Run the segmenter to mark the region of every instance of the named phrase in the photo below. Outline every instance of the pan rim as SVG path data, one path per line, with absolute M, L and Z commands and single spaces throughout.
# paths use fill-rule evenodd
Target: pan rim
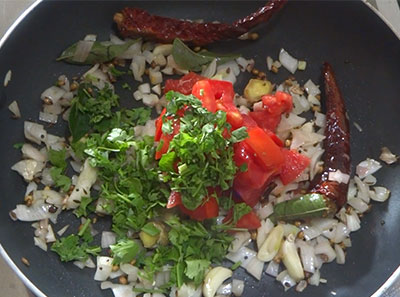
M 0 254 L 5 261 L 14 272 L 21 280 L 24 284 L 35 296 L 40 297 L 49 297 L 40 290 L 19 268 L 0 243 Z M 7 30 L 6 32 L 0 40 L 0 50 L 19 24 L 24 20 L 27 15 L 41 3 L 45 0 L 35 0 L 13 23 Z M 377 290 L 371 297 L 380 297 L 390 289 L 397 280 L 400 280 L 400 264 L 397 268 L 390 276 Z M 372 5 L 366 0 L 361 0 L 361 2 L 374 12 L 391 30 L 400 41 L 400 32 L 396 31 L 394 27 L 381 12 Z

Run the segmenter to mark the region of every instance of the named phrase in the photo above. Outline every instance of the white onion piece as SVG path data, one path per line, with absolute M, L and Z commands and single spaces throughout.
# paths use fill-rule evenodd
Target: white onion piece
M 41 174 L 41 178 L 40 182 L 44 185 L 49 187 L 54 185 L 54 182 L 51 176 L 51 168 L 46 168 L 48 167 L 44 168 Z
M 75 188 L 67 199 L 66 204 L 67 208 L 70 209 L 78 207 L 81 200 L 83 196 L 90 196 L 90 190 L 93 185 L 96 181 L 97 177 L 97 169 L 92 167 L 89 163 L 88 158 L 84 163 L 82 171 L 80 174 Z
M 267 204 L 260 208 L 256 211 L 259 218 L 263 220 L 269 217 L 273 212 L 273 207 L 272 203 L 267 203 Z
M 336 258 L 336 254 L 334 250 L 330 244 L 329 241 L 324 241 L 319 243 L 314 247 L 314 251 L 316 255 L 324 255 L 328 258 L 326 258 L 326 262 L 331 262 Z
M 143 80 L 143 78 L 142 77 L 145 71 L 145 67 L 146 63 L 145 58 L 143 55 L 135 55 L 132 59 L 132 61 L 130 67 L 131 70 L 135 80 L 138 81 L 142 82 Z
M 52 104 L 57 104 L 60 99 L 66 94 L 66 92 L 65 90 L 61 88 L 56 86 L 51 86 L 53 87 L 50 87 L 43 92 L 42 92 L 41 96 L 40 96 L 42 100 L 46 99 L 46 98 L 51 100 Z
M 312 226 L 317 228 L 322 231 L 330 229 L 333 227 L 337 224 L 337 220 L 329 218 L 315 218 L 311 220 L 311 224 Z
M 29 182 L 26 189 L 25 196 L 32 194 L 33 192 L 37 190 L 37 186 L 38 187 L 36 183 L 32 181 L 33 182 Z
M 8 70 L 4 78 L 4 82 L 3 83 L 4 87 L 7 87 L 9 82 L 11 81 L 12 75 L 12 71 L 10 70 Z
M 21 114 L 17 101 L 14 100 L 8 107 L 8 108 L 13 114 L 15 118 L 20 118 L 21 116 Z
M 153 53 L 154 55 L 158 55 L 160 54 L 164 56 L 167 56 L 171 54 L 172 52 L 172 48 L 173 48 L 172 44 L 159 44 L 154 48 Z
M 305 289 L 306 289 L 308 283 L 306 282 L 308 281 L 302 280 L 301 280 L 296 287 L 296 291 L 299 292 L 303 292 L 304 290 Z
M 334 248 L 336 253 L 336 260 L 337 264 L 345 264 L 345 254 L 343 250 L 340 246 L 341 245 L 335 244 Z
M 333 171 L 329 172 L 328 176 L 328 180 L 331 181 L 335 181 L 339 183 L 343 183 L 346 184 L 349 182 L 350 176 L 350 175 L 343 173 L 339 170 L 335 170 L 337 171 Z
M 55 242 L 56 238 L 52 227 L 49 223 L 47 229 L 48 231 L 45 237 L 46 244 L 47 243 Z
M 261 225 L 257 230 L 257 236 L 256 240 L 257 244 L 257 247 L 259 250 L 266 239 L 270 231 L 274 228 L 274 225 L 269 218 L 266 220 L 261 221 Z M 268 204 L 272 206 L 272 204 L 270 203 Z
M 58 235 L 61 236 L 64 234 L 69 227 L 71 225 L 66 225 L 58 231 L 57 232 Z
M 123 275 L 124 273 L 120 270 L 116 270 L 118 271 L 111 271 L 111 272 L 108 278 L 110 279 L 114 279 L 119 277 Z
M 44 239 L 38 237 L 34 237 L 34 245 L 37 246 L 42 249 L 42 250 L 47 251 L 47 245 L 45 241 L 46 240 L 42 240 Z
M 40 145 L 42 141 L 45 142 L 47 137 L 47 133 L 44 129 L 44 126 L 42 125 L 27 121 L 25 121 L 24 124 L 24 134 L 27 139 Z
M 124 272 L 124 273 L 128 275 L 128 281 L 131 282 L 136 282 L 138 278 L 138 274 L 139 270 L 138 267 L 132 265 L 127 263 L 125 263 L 120 265 L 120 270 Z
M 363 213 L 368 210 L 368 204 L 365 203 L 362 199 L 355 197 L 348 199 L 347 203 L 351 206 L 359 213 Z
M 318 270 L 308 279 L 308 283 L 311 285 L 318 286 L 320 282 L 320 271 Z
M 307 99 L 311 105 L 320 106 L 321 104 L 319 100 L 314 96 L 309 94 L 307 98 Z
M 107 248 L 111 245 L 116 243 L 116 234 L 112 232 L 107 231 L 103 231 L 102 233 L 101 242 L 101 247 L 103 248 Z
M 283 67 L 293 74 L 296 72 L 298 65 L 298 60 L 290 55 L 289 53 L 282 48 L 280 51 L 279 56 L 279 60 Z
M 150 81 L 152 85 L 156 85 L 162 83 L 163 81 L 162 73 L 158 70 L 157 70 L 150 68 L 149 73 L 149 75 Z
M 193 285 L 189 284 L 183 284 L 178 290 L 176 287 L 172 287 L 171 290 L 171 292 L 169 296 L 178 297 L 201 297 L 202 293 L 202 287 L 200 286 L 196 289 Z
M 39 120 L 45 122 L 49 123 L 56 124 L 58 120 L 58 116 L 55 114 L 43 112 L 39 112 Z
M 260 280 L 264 266 L 264 262 L 263 262 L 256 258 L 258 257 L 253 257 L 248 264 L 246 268 L 246 271 L 253 276 L 258 280 Z
M 150 94 L 151 92 L 151 88 L 149 83 L 145 83 L 143 84 L 142 84 L 138 86 L 138 90 L 143 94 Z
M 291 288 L 296 285 L 296 281 L 292 278 L 290 276 L 287 271 L 288 270 L 283 270 L 276 278 L 277 281 L 281 282 L 285 290 L 286 291 L 290 289 Z
M 351 233 L 352 232 L 359 230 L 361 228 L 359 220 L 357 214 L 353 212 L 353 213 L 349 215 L 350 214 L 345 214 L 346 218 L 346 221 L 347 227 Z
M 237 252 L 233 253 L 231 252 L 226 255 L 226 258 L 234 263 L 240 262 L 241 264 L 240 266 L 246 269 L 250 262 L 252 258 L 254 258 L 257 254 L 256 252 L 248 248 L 243 246 Z
M 271 70 L 273 62 L 273 59 L 269 56 L 268 55 L 266 59 L 267 69 L 270 70 Z
M 314 114 L 315 118 L 315 124 L 319 127 L 324 128 L 326 123 L 326 116 L 322 113 L 320 113 L 316 111 Z
M 296 114 L 290 113 L 288 117 L 285 116 L 287 115 L 282 115 L 281 118 L 281 120 L 277 128 L 277 133 L 280 134 L 281 134 L 295 128 L 299 127 L 305 123 L 306 119 L 302 117 L 297 116 Z
M 110 34 L 109 37 L 112 44 L 121 45 L 126 43 L 126 42 L 122 40 L 115 35 L 114 34 Z
M 379 158 L 387 164 L 389 165 L 394 163 L 398 161 L 399 157 L 394 154 L 386 147 L 382 147 L 381 149 L 381 153 Z
M 271 276 L 276 277 L 278 276 L 279 272 L 279 263 L 276 262 L 272 260 L 272 261 L 269 262 L 266 269 L 266 273 Z
M 232 292 L 234 296 L 238 297 L 242 295 L 244 290 L 244 281 L 236 279 L 233 279 L 232 282 Z
M 83 40 L 78 42 L 74 55 L 71 59 L 75 62 L 84 62 L 87 58 L 93 46 L 94 42 L 95 41 Z
M 166 66 L 168 67 L 163 68 L 161 71 L 163 73 L 167 75 L 173 75 L 174 73 L 174 71 L 172 67 Z
M 78 268 L 83 269 L 86 267 L 85 262 L 81 261 L 74 261 L 73 264 L 78 267 Z
M 229 61 L 223 64 L 218 66 L 217 69 L 217 73 L 222 71 L 224 70 L 227 72 L 232 72 L 234 76 L 238 76 L 240 73 L 240 69 L 238 64 L 236 61 L 232 60 L 233 61 Z
M 153 59 L 153 62 L 160 66 L 165 66 L 167 64 L 167 60 L 164 55 L 159 54 L 157 55 L 155 55 Z
M 113 283 L 106 281 L 108 282 L 102 282 L 101 285 L 101 289 L 105 290 L 106 289 L 111 289 L 113 293 L 114 297 L 134 297 L 137 295 L 136 294 L 133 290 L 133 285 L 128 284 L 130 285 L 114 284 Z
M 350 232 L 346 225 L 341 222 L 339 222 L 336 227 L 334 237 L 333 236 L 332 241 L 335 243 L 339 243 L 343 241 L 344 239 L 345 238 L 349 236 Z
M 315 85 L 313 81 L 309 79 L 304 85 L 304 87 L 309 95 L 315 96 L 321 93 L 319 89 L 319 86 Z
M 159 101 L 159 99 L 157 95 L 155 94 L 143 94 L 142 98 L 143 104 L 150 107 L 154 107 Z
M 357 197 L 362 199 L 365 203 L 370 203 L 369 186 L 364 183 L 359 177 L 355 176 L 354 175 L 354 180 L 358 189 Z
M 367 159 L 359 163 L 356 168 L 356 173 L 360 178 L 364 178 L 369 175 L 373 174 L 379 170 L 382 167 L 380 163 L 377 161 L 373 159 L 367 158 Z
M 46 162 L 47 160 L 46 156 L 43 154 L 36 148 L 30 144 L 25 143 L 22 147 L 21 150 L 23 157 L 23 158 L 30 159 L 34 160 L 38 162 Z
M 249 114 L 250 110 L 249 108 L 243 105 L 242 104 L 239 108 L 239 112 L 242 114 Z
M 386 201 L 390 196 L 390 190 L 384 187 L 376 186 L 378 187 L 373 187 L 374 191 L 373 190 L 373 195 L 371 195 L 371 199 L 375 201 L 382 202 Z
M 160 84 L 156 84 L 156 85 L 152 87 L 152 91 L 158 95 L 159 96 L 161 95 L 162 89 L 161 91 L 161 86 Z
M 236 253 L 241 247 L 246 245 L 251 242 L 251 236 L 249 232 L 247 231 L 240 231 L 242 232 L 237 232 L 234 234 L 234 238 L 228 250 L 230 252 Z
M 304 236 L 307 240 L 311 240 L 319 236 L 322 232 L 319 228 L 311 226 L 308 226 L 303 229 Z
M 314 273 L 315 271 L 315 260 L 314 247 L 308 244 L 308 243 L 301 240 L 296 241 L 297 246 L 300 248 L 300 255 L 304 269 L 304 271 L 311 272 L 309 273 Z
M 256 111 L 262 111 L 264 110 L 264 106 L 262 101 L 258 102 L 257 102 L 253 104 L 253 110 Z
M 123 53 L 116 58 L 131 60 L 132 60 L 137 56 L 141 56 L 141 51 L 142 41 L 140 40 L 134 43 Z
M 61 137 L 55 136 L 57 135 L 47 134 L 47 137 L 45 142 L 48 149 L 49 148 L 50 148 L 54 150 L 61 150 L 65 148 L 65 139 Z
M 202 71 L 201 75 L 204 77 L 210 78 L 215 75 L 217 68 L 217 60 L 215 59 L 213 59 L 211 63 Z
M 377 180 L 373 175 L 369 175 L 363 179 L 363 182 L 367 185 L 369 186 L 374 185 L 376 184 Z
M 221 285 L 217 290 L 216 294 L 219 295 L 231 295 L 232 291 L 232 283 L 225 283 Z
M 211 297 L 215 296 L 215 294 L 218 288 L 224 281 L 232 276 L 232 272 L 230 269 L 220 266 L 211 269 L 206 275 L 203 284 L 203 289 L 202 289 L 204 297 Z
M 112 271 L 112 266 L 113 258 L 102 256 L 98 256 L 97 259 L 97 269 L 95 274 L 94 279 L 98 281 L 105 281 L 110 275 Z
M 22 160 L 18 162 L 11 167 L 11 169 L 18 172 L 25 180 L 29 182 L 30 181 L 34 178 L 37 173 L 41 172 L 45 165 L 43 162 L 38 162 L 34 160 L 28 159 L 26 160 Z

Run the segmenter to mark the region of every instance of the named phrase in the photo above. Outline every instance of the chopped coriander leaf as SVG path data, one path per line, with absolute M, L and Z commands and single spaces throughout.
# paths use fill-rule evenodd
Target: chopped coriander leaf
M 235 270 L 240 267 L 241 263 L 242 265 L 241 261 L 237 261 L 239 262 L 235 262 L 230 268 L 231 270 Z
M 246 172 L 248 169 L 248 164 L 247 163 L 243 163 L 239 168 L 240 172 Z
M 123 89 L 131 90 L 131 86 L 127 83 L 124 83 L 122 86 Z
M 68 192 L 70 188 L 71 184 L 71 179 L 67 176 L 63 174 L 64 170 L 62 168 L 56 167 L 52 167 L 50 170 L 50 175 L 54 182 L 56 187 L 60 188 L 63 192 Z
M 196 286 L 202 283 L 205 273 L 209 267 L 211 263 L 209 260 L 186 260 L 186 265 L 185 274 L 189 279 L 193 280 Z
M 138 254 L 140 250 L 138 243 L 132 240 L 128 239 L 124 239 L 119 241 L 114 245 L 110 246 L 112 253 L 114 257 L 113 264 L 128 263 L 135 259 L 135 258 Z
M 155 236 L 159 234 L 160 234 L 161 231 L 153 224 L 155 223 L 150 222 L 143 226 L 141 230 L 151 236 Z
M 233 159 L 233 148 L 232 143 L 239 141 L 247 137 L 246 129 L 241 129 L 237 132 L 233 133 L 231 139 L 224 138 L 225 132 L 230 130 L 230 125 L 226 120 L 226 113 L 222 111 L 210 112 L 202 106 L 202 102 L 192 95 L 187 96 L 174 92 L 169 92 L 165 95 L 168 102 L 166 109 L 167 113 L 163 120 L 162 130 L 165 134 L 171 132 L 174 122 L 179 119 L 180 126 L 179 133 L 174 136 L 170 142 L 168 151 L 161 159 L 159 165 L 163 175 L 164 181 L 168 181 L 171 189 L 181 194 L 182 202 L 186 208 L 193 210 L 200 206 L 208 195 L 209 188 L 220 187 L 223 191 L 231 188 L 237 168 Z M 176 115 L 177 111 L 186 108 L 183 116 Z M 173 168 L 178 167 L 178 172 Z
M 238 203 L 234 205 L 233 210 L 233 220 L 232 224 L 234 225 L 245 215 L 251 212 L 252 210 L 252 208 L 245 203 Z
M 245 127 L 241 127 L 231 132 L 231 142 L 234 143 L 242 141 L 248 137 L 247 128 Z
M 24 143 L 20 142 L 22 143 L 17 143 L 13 144 L 13 147 L 16 149 L 21 149 L 23 147 Z
M 89 204 L 94 200 L 90 197 L 82 197 L 80 204 L 78 208 L 74 210 L 74 214 L 79 218 L 83 216 L 87 218 L 88 212 L 89 214 L 88 209 Z
M 63 170 L 65 170 L 67 166 L 66 157 L 66 149 L 58 150 L 49 149 L 48 152 L 49 162 L 50 160 L 51 164 Z
M 114 66 L 110 66 L 112 67 L 109 67 L 109 70 L 112 75 L 117 78 L 122 76 L 126 74 L 127 72 L 119 70 Z

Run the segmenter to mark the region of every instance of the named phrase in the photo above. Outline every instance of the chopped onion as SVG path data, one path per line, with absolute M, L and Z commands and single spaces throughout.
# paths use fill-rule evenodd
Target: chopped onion
M 133 92 L 133 95 L 134 99 L 138 101 L 143 99 L 143 94 L 140 90 L 135 90 L 137 91 Z
M 336 254 L 334 250 L 330 244 L 328 240 L 318 243 L 314 248 L 315 254 L 318 255 L 324 255 L 328 258 L 326 258 L 326 262 L 331 262 L 336 258 Z
M 267 69 L 270 70 L 271 70 L 273 62 L 273 59 L 269 56 L 267 56 L 266 61 L 267 65 Z
M 358 164 L 356 168 L 356 174 L 362 179 L 369 175 L 373 174 L 379 170 L 382 167 L 380 163 L 377 161 L 373 159 L 367 158 L 367 159 Z
M 211 63 L 202 71 L 201 75 L 204 77 L 210 78 L 215 75 L 217 68 L 217 59 L 213 59 Z
M 264 262 L 263 262 L 256 258 L 258 257 L 253 257 L 248 264 L 246 268 L 246 271 L 253 276 L 258 280 L 260 280 L 264 266 Z
M 66 225 L 58 231 L 57 232 L 58 235 L 61 236 L 62 236 L 69 227 L 71 225 Z
M 322 232 L 319 228 L 311 226 L 308 226 L 303 229 L 303 231 L 304 235 L 307 240 L 311 240 L 319 236 Z
M 392 164 L 398 161 L 399 157 L 394 154 L 386 147 L 382 147 L 381 149 L 381 153 L 379 158 L 387 164 Z
M 21 114 L 17 101 L 14 100 L 8 107 L 8 108 L 13 114 L 15 118 L 20 118 L 21 116 Z
M 216 294 L 219 295 L 231 295 L 232 291 L 232 283 L 225 283 L 221 285 L 217 290 Z
M 11 169 L 18 172 L 25 180 L 29 182 L 30 181 L 34 178 L 37 173 L 41 172 L 45 165 L 43 162 L 39 162 L 35 160 L 28 159 L 26 160 L 22 160 L 18 162 L 11 167 Z
M 172 44 L 159 44 L 154 48 L 153 53 L 154 55 L 158 55 L 160 54 L 164 56 L 169 56 L 172 52 L 172 48 L 173 48 Z
M 7 87 L 9 82 L 11 81 L 12 75 L 12 71 L 10 70 L 8 70 L 4 78 L 4 84 L 3 82 L 4 87 Z
M 142 97 L 143 103 L 147 106 L 152 107 L 156 105 L 159 101 L 159 99 L 157 95 L 155 94 L 143 94 L 143 99 Z
M 109 248 L 109 246 L 116 243 L 116 234 L 112 232 L 107 231 L 103 231 L 102 233 L 101 242 L 101 247 L 104 248 Z
M 56 86 L 51 86 L 53 87 L 50 87 L 43 92 L 42 92 L 41 96 L 40 96 L 42 100 L 46 99 L 46 98 L 51 100 L 52 104 L 57 104 L 60 99 L 66 94 L 66 92 L 65 90 L 61 88 Z
M 126 42 L 122 40 L 115 35 L 114 34 L 110 34 L 109 37 L 112 44 L 121 45 L 126 43 Z
M 305 288 L 306 290 L 307 285 L 307 281 L 305 280 L 301 280 L 296 287 L 296 291 L 299 292 L 303 292 L 304 290 Z
M 42 240 L 44 239 L 38 237 L 34 237 L 34 245 L 37 246 L 42 249 L 42 250 L 47 251 L 47 245 L 45 241 L 46 240 Z
M 53 215 L 49 211 L 49 205 L 43 204 L 35 204 L 29 207 L 27 206 L 22 204 L 18 204 L 15 209 L 10 212 L 10 214 L 12 217 L 17 219 L 21 221 L 37 221 L 49 218 Z
M 144 83 L 138 86 L 138 90 L 143 94 L 150 94 L 151 92 L 151 88 L 149 83 Z
M 236 279 L 233 279 L 232 282 L 232 292 L 234 296 L 238 297 L 242 295 L 244 290 L 244 281 Z
M 54 114 L 43 112 L 39 112 L 39 120 L 42 121 L 49 123 L 56 124 L 58 119 L 58 116 Z
M 333 171 L 329 172 L 328 176 L 328 180 L 331 181 L 335 181 L 339 183 L 343 183 L 346 184 L 349 182 L 350 176 L 350 175 L 343 173 L 339 170 L 335 170 L 337 171 Z
M 261 225 L 257 230 L 257 238 L 256 240 L 258 249 L 260 249 L 262 245 L 266 239 L 271 230 L 274 228 L 274 225 L 269 218 L 265 220 L 261 221 Z M 268 204 L 272 206 L 272 204 L 270 203 Z
M 369 186 L 363 182 L 362 182 L 360 178 L 356 176 L 354 176 L 354 180 L 356 183 L 358 190 L 357 197 L 362 199 L 365 203 L 369 203 L 370 202 L 369 191 Z
M 298 67 L 298 60 L 290 55 L 289 53 L 282 48 L 280 51 L 279 56 L 279 60 L 283 67 L 293 74 L 295 73 Z
M 35 182 L 31 181 L 32 182 L 29 182 L 26 189 L 25 196 L 32 194 L 35 190 L 36 191 L 38 186 L 37 185 Z
M 211 269 L 206 275 L 203 284 L 203 293 L 204 297 L 214 297 L 217 290 L 220 285 L 227 279 L 232 276 L 232 272 L 230 269 L 220 266 Z
M 369 175 L 363 179 L 363 182 L 367 185 L 369 186 L 374 185 L 376 184 L 377 180 L 373 175 Z
M 276 277 L 278 276 L 279 272 L 279 263 L 278 263 L 273 260 L 269 262 L 266 269 L 266 273 L 271 276 Z
M 38 162 L 45 162 L 47 161 L 47 157 L 43 154 L 36 148 L 30 144 L 25 143 L 22 147 L 21 150 L 23 157 L 23 158 L 30 159 L 34 160 Z
M 146 65 L 145 57 L 142 55 L 134 55 L 132 59 L 132 61 L 130 67 L 131 70 L 135 80 L 138 81 L 142 82 L 143 80 L 143 78 L 142 77 L 145 71 L 145 63 Z
M 156 85 L 162 83 L 163 81 L 162 73 L 158 70 L 157 70 L 150 68 L 149 72 L 149 76 L 151 84 Z
M 24 134 L 27 139 L 32 141 L 40 145 L 42 141 L 45 142 L 47 138 L 47 133 L 45 130 L 43 125 L 42 125 L 27 121 L 25 121 L 24 124 Z
M 318 270 L 308 279 L 308 283 L 311 285 L 318 286 L 320 282 L 320 271 Z
M 123 263 L 125 264 L 121 264 L 120 267 L 121 271 L 128 275 L 128 281 L 131 282 L 136 282 L 138 277 L 138 273 L 139 271 L 138 267 L 132 265 L 127 263 Z
M 54 232 L 52 227 L 49 223 L 47 229 L 48 231 L 45 237 L 46 243 L 48 243 L 55 242 L 56 240 Z
M 281 282 L 285 290 L 286 291 L 290 289 L 291 288 L 296 285 L 296 281 L 292 278 L 290 276 L 287 271 L 288 270 L 283 270 L 276 278 L 277 281 Z
M 249 232 L 247 231 L 244 231 L 240 232 L 236 232 L 234 236 L 234 238 L 228 250 L 230 252 L 236 253 L 241 247 L 247 245 L 250 241 L 251 243 L 251 236 Z
M 335 244 L 334 247 L 336 254 L 336 260 L 337 264 L 345 264 L 345 254 L 343 250 L 340 246 L 341 245 Z
M 137 295 L 136 294 L 133 290 L 133 285 L 129 284 L 130 285 L 114 284 L 107 281 L 101 283 L 101 289 L 111 289 L 113 293 L 114 297 L 134 297 Z
M 371 199 L 375 201 L 382 202 L 386 201 L 389 198 L 390 194 L 390 190 L 384 187 L 376 186 L 378 187 L 373 187 L 374 191 L 372 192 Z
M 241 263 L 241 267 L 245 268 L 246 269 L 250 262 L 252 258 L 254 258 L 257 254 L 256 252 L 246 247 L 241 247 L 237 252 L 233 253 L 231 252 L 226 255 L 226 258 L 234 263 L 239 262 Z
M 157 55 L 153 57 L 155 58 L 153 60 L 155 64 L 156 62 L 156 65 L 163 66 L 165 66 L 167 64 L 167 60 L 166 60 L 165 56 L 164 56 L 160 54 Z
M 352 197 L 346 202 L 351 206 L 359 213 L 363 213 L 368 210 L 368 204 L 367 204 L 361 199 L 356 197 Z
M 346 218 L 346 221 L 347 227 L 351 233 L 352 232 L 359 230 L 361 226 L 360 225 L 359 219 L 356 213 L 354 212 L 350 213 L 352 214 L 345 214 Z
M 304 85 L 305 90 L 306 90 L 309 95 L 315 96 L 321 93 L 320 89 L 319 91 L 319 86 L 315 85 L 313 81 L 309 79 Z
M 102 256 L 98 256 L 97 259 L 97 269 L 94 278 L 97 281 L 105 281 L 110 275 L 112 271 L 112 266 L 113 258 Z
M 156 84 L 156 85 L 152 87 L 152 91 L 158 95 L 160 96 L 162 91 L 161 90 L 161 86 L 160 84 Z
M 300 255 L 304 269 L 304 271 L 311 272 L 309 273 L 314 273 L 315 271 L 315 260 L 314 247 L 308 244 L 308 243 L 301 240 L 296 241 L 297 246 L 300 248 Z

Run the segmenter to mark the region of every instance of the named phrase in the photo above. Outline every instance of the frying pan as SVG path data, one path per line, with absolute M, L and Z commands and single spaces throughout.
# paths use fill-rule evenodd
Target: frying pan
M 115 29 L 112 24 L 112 14 L 127 5 L 139 6 L 153 13 L 174 17 L 224 21 L 230 22 L 253 11 L 265 2 L 187 2 L 124 2 L 90 1 L 86 2 L 68 1 L 52 1 L 41 3 L 28 14 L 4 43 L 0 50 L 0 78 L 11 68 L 13 75 L 9 87 L 0 89 L 0 133 L 2 141 L 0 148 L 1 167 L 0 176 L 0 232 L 1 252 L 18 272 L 28 285 L 37 295 L 54 297 L 75 296 L 87 297 L 111 296 L 110 292 L 100 290 L 99 285 L 93 280 L 94 270 L 80 270 L 70 263 L 62 264 L 54 253 L 46 253 L 33 245 L 33 230 L 29 223 L 11 221 L 7 213 L 21 202 L 25 189 L 22 179 L 9 169 L 20 157 L 20 152 L 11 146 L 23 140 L 23 120 L 36 120 L 41 104 L 39 97 L 42 91 L 52 84 L 61 73 L 70 76 L 83 72 L 86 68 L 55 62 L 55 58 L 66 47 L 89 33 L 97 34 L 99 40 L 106 40 Z M 279 49 L 283 47 L 296 57 L 307 60 L 307 70 L 295 75 L 303 83 L 309 78 L 321 84 L 320 70 L 323 61 L 329 61 L 333 66 L 346 101 L 351 124 L 352 163 L 356 164 L 367 157 L 378 158 L 381 146 L 389 146 L 395 153 L 400 154 L 400 99 L 400 40 L 369 8 L 359 1 L 310 1 L 302 2 L 292 1 L 268 24 L 257 28 L 261 38 L 255 42 L 239 41 L 221 42 L 208 47 L 215 51 L 240 53 L 246 57 L 253 57 L 258 67 L 265 70 L 265 56 L 277 57 Z M 388 202 L 382 204 L 374 203 L 372 209 L 362 221 L 362 229 L 352 234 L 353 247 L 348 249 L 346 265 L 329 264 L 323 266 L 322 275 L 329 283 L 315 287 L 309 286 L 302 296 L 370 296 L 387 280 L 400 264 L 399 248 L 400 244 L 400 195 L 400 166 L 385 166 L 377 175 L 379 184 L 391 188 L 392 194 Z M 259 283 L 239 269 L 239 277 L 247 282 L 244 296 L 299 296 L 293 289 L 285 293 L 279 284 L 266 275 Z M 7 106 L 13 100 L 18 100 L 23 119 L 11 121 Z M 62 216 L 55 230 L 59 229 L 73 218 L 70 213 Z M 281 81 L 289 75 L 285 70 L 276 75 L 268 75 L 275 82 Z M 66 131 L 65 125 L 58 124 L 50 131 L 60 134 Z M 238 80 L 237 89 L 241 89 L 248 78 L 244 77 Z M 27 267 L 21 263 L 21 257 L 27 258 L 31 265 Z M 126 91 L 122 96 L 128 101 L 132 101 L 130 92 Z M 362 133 L 355 129 L 354 121 L 362 127 Z M 101 224 L 108 225 L 109 221 L 105 220 Z

